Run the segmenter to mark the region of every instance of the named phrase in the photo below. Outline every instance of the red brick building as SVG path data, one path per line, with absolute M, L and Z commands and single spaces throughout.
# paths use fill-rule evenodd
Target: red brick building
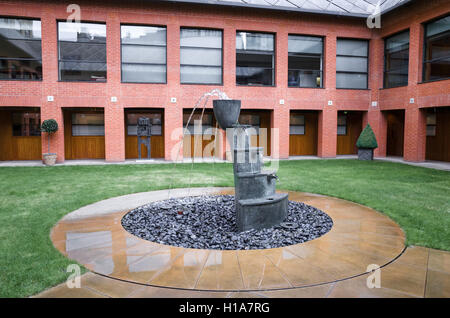
M 38 160 L 47 150 L 47 137 L 39 132 L 39 122 L 54 117 L 61 128 L 51 139 L 51 152 L 57 153 L 59 162 L 70 159 L 104 158 L 108 161 L 120 161 L 137 156 L 136 120 L 144 114 L 153 122 L 152 156 L 173 160 L 174 147 L 181 139 L 177 134 L 200 96 L 216 87 L 232 98 L 242 99 L 242 121 L 267 129 L 266 154 L 285 158 L 296 155 L 315 155 L 325 158 L 355 153 L 355 142 L 362 128 L 370 122 L 380 144 L 375 156 L 401 156 L 408 161 L 440 160 L 450 162 L 450 2 L 446 0 L 424 1 L 400 1 L 393 7 L 382 7 L 381 28 L 369 28 L 366 23 L 369 13 L 337 6 L 320 9 L 319 1 L 316 9 L 295 6 L 296 1 L 281 1 L 277 8 L 261 1 L 248 5 L 231 1 L 208 5 L 205 1 L 78 1 L 81 24 L 68 23 L 66 19 L 76 17 L 64 1 L 0 1 L 0 160 Z M 203 126 L 215 127 L 212 113 L 207 110 Z M 343 4 L 356 6 L 360 1 L 342 0 Z M 223 157 L 226 149 L 223 143 L 216 155 Z

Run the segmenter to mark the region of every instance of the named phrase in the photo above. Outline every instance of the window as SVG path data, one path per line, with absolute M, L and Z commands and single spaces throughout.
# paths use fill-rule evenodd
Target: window
M 41 136 L 40 125 L 40 113 L 34 112 L 18 112 L 12 114 L 12 136 Z
M 427 116 L 427 120 L 426 135 L 432 137 L 436 136 L 436 128 L 437 124 L 436 117 L 436 113 L 428 113 Z
M 238 120 L 239 124 L 246 125 L 252 125 L 251 129 L 250 129 L 246 131 L 250 134 L 248 135 L 259 135 L 260 133 L 260 117 L 259 115 L 249 114 L 241 114 Z
M 337 135 L 347 135 L 347 115 L 345 114 L 341 114 L 343 115 L 338 115 L 337 131 Z
M 106 27 L 104 24 L 86 23 L 78 23 L 58 22 L 58 29 L 59 59 L 59 74 L 61 81 L 82 81 L 105 82 L 107 77 L 106 68 Z
M 290 135 L 305 135 L 305 116 L 303 115 L 291 114 L 290 119 Z
M 344 39 L 338 39 L 337 42 L 336 75 L 336 88 L 353 89 L 368 89 L 368 41 L 364 40 Z
M 322 87 L 322 67 L 323 45 L 323 39 L 319 37 L 289 35 L 288 40 L 288 87 Z
M 166 83 L 166 27 L 138 26 L 121 25 L 121 36 L 122 82 L 149 83 Z
M 192 135 L 212 134 L 213 133 L 212 126 L 213 115 L 211 114 L 206 114 L 204 113 L 202 118 L 202 114 L 198 113 L 197 114 L 193 114 L 188 126 L 187 127 L 188 132 Z M 183 128 L 185 128 L 191 115 L 191 112 L 187 113 L 183 113 Z M 201 128 L 196 128 L 195 126 L 201 124 Z
M 151 134 L 161 136 L 162 134 L 162 114 L 160 113 L 127 113 L 127 135 L 130 136 L 137 136 L 137 126 L 139 118 L 146 117 L 144 118 L 149 118 L 152 125 L 151 130 Z
M 253 85 L 274 86 L 274 35 L 261 33 L 237 32 L 236 39 L 236 81 L 237 85 Z
M 72 116 L 72 136 L 105 136 L 104 123 L 104 113 L 73 113 Z
M 200 29 L 194 29 L 182 28 L 180 36 L 180 79 L 182 84 L 222 84 L 222 31 L 218 30 Z
M 430 81 L 450 78 L 450 16 L 448 16 L 425 25 L 425 49 L 423 66 L 424 70 L 423 81 Z
M 0 79 L 15 80 L 42 80 L 42 63 L 41 40 L 41 22 L 38 20 L 34 20 L 7 18 L 0 18 Z
M 409 30 L 385 39 L 385 57 L 384 80 L 384 87 L 389 88 L 393 87 L 404 86 L 408 84 L 409 53 L 409 41 L 410 33 Z

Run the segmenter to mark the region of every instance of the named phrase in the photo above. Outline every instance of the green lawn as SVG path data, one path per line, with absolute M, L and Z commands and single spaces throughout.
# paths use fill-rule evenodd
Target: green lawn
M 0 168 L 0 297 L 20 297 L 32 295 L 67 279 L 66 267 L 71 263 L 54 248 L 49 237 L 50 229 L 64 215 L 80 207 L 103 199 L 126 194 L 173 187 L 206 186 L 233 186 L 233 180 L 231 164 L 210 164 L 178 164 L 175 169 L 172 164 L 150 165 L 125 165 Z M 302 161 L 281 161 L 279 173 L 280 179 L 278 188 L 331 195 L 363 204 L 385 213 L 398 223 L 406 232 L 408 245 L 419 245 L 450 251 L 450 172 L 440 171 L 387 162 L 363 162 L 355 160 L 306 160 Z

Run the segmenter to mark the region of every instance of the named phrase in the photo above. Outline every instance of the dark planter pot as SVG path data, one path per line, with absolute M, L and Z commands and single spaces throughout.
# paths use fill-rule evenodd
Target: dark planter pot
M 224 130 L 228 128 L 232 128 L 238 121 L 239 116 L 241 107 L 241 100 L 214 100 L 213 105 L 214 115 L 219 124 L 220 128 Z
M 373 160 L 373 154 L 374 150 L 369 148 L 359 148 L 358 151 L 358 159 L 361 160 Z

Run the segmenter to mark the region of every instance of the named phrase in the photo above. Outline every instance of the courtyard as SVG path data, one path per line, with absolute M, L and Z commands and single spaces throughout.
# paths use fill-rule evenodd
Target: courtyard
M 68 279 L 67 266 L 75 262 L 60 253 L 61 248 L 51 236 L 52 228 L 68 213 L 99 201 L 129 194 L 168 189 L 186 188 L 195 193 L 195 188 L 233 187 L 233 177 L 231 163 L 196 163 L 189 164 L 109 165 L 37 167 L 0 167 L 0 187 L 1 247 L 1 297 L 25 297 L 38 295 L 48 297 L 97 297 L 123 297 L 133 295 L 180 297 L 193 297 L 188 291 L 129 283 L 91 272 L 88 267 L 82 267 L 82 285 L 87 288 L 69 289 L 63 283 Z M 450 282 L 449 264 L 450 260 L 450 220 L 448 216 L 450 205 L 448 198 L 450 183 L 449 172 L 383 161 L 368 162 L 353 160 L 280 160 L 278 189 L 290 191 L 290 197 L 300 193 L 312 193 L 343 200 L 349 204 L 361 205 L 393 223 L 392 227 L 397 229 L 394 235 L 388 231 L 390 225 L 367 230 L 366 237 L 361 243 L 375 243 L 373 253 L 398 246 L 389 262 L 383 263 L 381 289 L 368 289 L 365 285 L 366 279 L 364 275 L 354 275 L 336 283 L 314 285 L 307 288 L 267 288 L 261 287 L 261 291 L 232 289 L 208 292 L 208 288 L 202 288 L 197 293 L 198 297 L 220 296 L 225 297 L 271 297 L 323 297 L 327 296 L 346 297 L 448 297 Z M 378 238 L 377 233 L 387 236 L 388 240 L 378 246 L 371 234 Z M 334 220 L 345 215 L 345 208 L 340 215 L 332 214 Z M 396 236 L 396 243 L 389 243 L 392 235 Z M 89 227 L 84 226 L 81 232 L 89 233 Z M 340 287 L 334 291 L 330 287 L 335 285 Z M 330 232 L 319 239 L 326 239 Z M 387 287 L 383 288 L 383 276 Z M 370 242 L 366 242 L 368 233 Z

